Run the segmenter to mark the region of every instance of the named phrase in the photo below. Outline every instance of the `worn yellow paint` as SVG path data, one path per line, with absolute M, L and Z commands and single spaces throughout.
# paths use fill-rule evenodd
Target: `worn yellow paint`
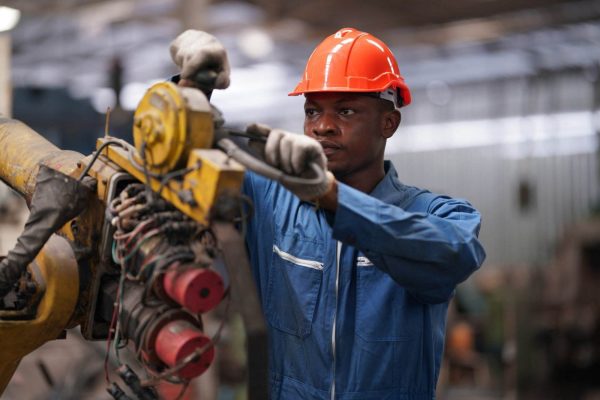
M 84 156 L 74 151 L 61 150 L 45 139 L 26 125 L 19 121 L 0 117 L 0 179 L 6 183 L 25 198 L 26 202 L 29 204 L 34 191 L 39 165 L 43 164 L 69 175 L 76 170 L 78 161 Z
M 235 194 L 240 192 L 243 181 L 244 171 L 244 167 L 235 161 L 231 159 L 223 152 L 219 150 L 209 149 L 196 149 L 191 152 L 188 164 L 188 168 L 195 168 L 185 178 L 183 182 L 183 190 L 191 190 L 194 199 L 201 209 L 208 210 L 216 203 L 220 195 L 224 193 Z
M 71 221 L 61 229 L 61 234 L 95 251 L 89 260 L 92 280 L 97 279 L 98 256 L 94 238 L 99 235 L 107 193 L 107 184 L 113 174 L 122 169 L 144 183 L 147 179 L 140 162 L 139 151 L 145 142 L 151 173 L 164 174 L 187 165 L 192 171 L 181 177 L 164 181 L 151 177 L 147 183 L 164 198 L 180 210 L 198 222 L 208 224 L 211 210 L 222 193 L 240 193 L 245 168 L 218 150 L 210 150 L 214 139 L 213 122 L 210 104 L 200 91 L 188 88 L 181 88 L 168 83 L 152 86 L 147 95 L 147 103 L 142 103 L 136 112 L 134 131 L 137 149 L 123 141 L 124 149 L 116 146 L 107 146 L 89 173 L 98 180 L 97 196 L 83 214 L 75 219 L 78 234 L 74 232 Z M 3 349 L 0 353 L 0 395 L 5 388 L 22 358 L 46 342 L 55 338 L 66 328 L 81 323 L 84 328 L 89 312 L 89 304 L 94 294 L 90 287 L 79 289 L 80 281 L 77 263 L 69 242 L 64 238 L 54 234 L 29 268 L 38 269 L 46 287 L 38 306 L 35 319 L 27 321 L 0 320 L 0 339 Z M 77 176 L 91 160 L 78 153 L 59 149 L 21 122 L 0 117 L 0 178 L 23 196 L 29 205 L 34 191 L 39 164 L 43 164 L 72 176 Z M 117 139 L 106 137 L 98 140 L 97 149 L 108 140 Z M 183 201 L 186 192 L 193 201 Z
M 170 82 L 160 82 L 149 88 L 139 104 L 134 115 L 133 133 L 135 147 L 141 155 L 145 146 L 146 163 L 149 171 L 159 174 L 163 174 L 180 167 L 185 166 L 190 150 L 196 148 L 208 148 L 212 147 L 214 133 L 212 114 L 210 104 L 202 92 L 196 89 L 180 87 Z
M 77 264 L 71 247 L 65 239 L 54 234 L 46 244 L 29 268 L 34 268 L 38 270 L 45 284 L 45 292 L 37 308 L 37 314 L 34 320 L 20 321 L 14 321 L 0 320 L 0 343 L 2 343 L 2 350 L 0 354 L 0 394 L 4 391 L 21 359 L 26 355 L 50 340 L 56 339 L 67 326 L 76 307 L 79 291 L 79 277 Z
M 196 169 L 184 176 L 183 180 L 177 179 L 167 180 L 161 190 L 161 180 L 149 176 L 148 183 L 155 192 L 160 191 L 161 196 L 194 220 L 204 224 L 208 224 L 209 214 L 219 195 L 226 192 L 233 193 L 240 193 L 245 169 L 241 164 L 231 159 L 219 150 L 203 149 L 197 149 L 192 151 L 188 162 L 188 166 Z M 109 146 L 102 151 L 103 156 L 123 169 L 142 182 L 146 182 L 146 177 L 142 168 L 134 159 L 137 158 L 136 151 L 133 147 L 122 141 L 126 149 L 115 146 Z M 190 204 L 184 201 L 179 195 L 182 191 L 190 190 L 196 204 Z M 100 138 L 97 142 L 97 149 L 107 140 L 116 140 L 112 138 Z

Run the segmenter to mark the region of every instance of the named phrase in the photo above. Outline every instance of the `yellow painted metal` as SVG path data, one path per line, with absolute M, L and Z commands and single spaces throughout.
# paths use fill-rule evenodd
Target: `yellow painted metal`
M 0 355 L 0 394 L 5 389 L 21 359 L 26 355 L 50 340 L 56 339 L 67 326 L 76 307 L 79 291 L 79 274 L 76 260 L 70 244 L 63 238 L 53 234 L 33 263 L 29 265 L 29 269 L 37 269 L 33 275 L 40 274 L 45 284 L 45 292 L 37 308 L 37 314 L 34 320 L 14 321 L 0 320 L 0 341 L 2 348 Z
M 108 200 L 108 187 L 110 180 L 115 174 L 123 172 L 122 168 L 106 159 L 101 157 L 102 158 L 97 159 L 93 166 L 89 169 L 88 174 L 97 180 L 97 194 L 99 199 L 106 205 Z M 94 155 L 88 155 L 82 161 L 82 167 L 89 164 Z M 125 144 L 127 142 L 121 141 Z M 114 138 L 110 139 L 114 141 Z
M 223 193 L 240 193 L 245 168 L 218 150 L 209 150 L 214 140 L 212 113 L 207 98 L 198 90 L 178 87 L 170 83 L 162 83 L 151 87 L 138 108 L 135 117 L 134 136 L 138 150 L 146 149 L 148 171 L 156 177 L 146 176 L 137 149 L 122 140 L 123 148 L 108 145 L 88 173 L 98 180 L 97 195 L 84 212 L 61 229 L 60 234 L 86 248 L 93 250 L 86 260 L 91 280 L 98 279 L 99 254 L 96 247 L 104 215 L 108 183 L 113 175 L 124 170 L 140 181 L 146 182 L 167 201 L 198 222 L 208 224 L 211 210 Z M 0 394 L 2 392 L 23 357 L 47 341 L 55 338 L 66 328 L 81 324 L 84 329 L 89 316 L 89 304 L 95 294 L 90 285 L 81 289 L 77 262 L 68 241 L 54 234 L 29 268 L 39 270 L 46 287 L 37 309 L 36 319 L 27 321 L 0 320 L 0 342 L 4 348 L 0 355 Z M 78 176 L 91 159 L 75 152 L 60 150 L 24 124 L 15 120 L 0 118 L 0 178 L 23 196 L 29 204 L 32 196 L 40 163 L 72 176 Z M 164 175 L 187 165 L 189 171 L 183 176 L 164 180 Z M 106 137 L 98 140 L 97 149 L 107 141 L 119 139 Z
M 12 119 L 0 118 L 0 179 L 6 183 L 25 198 L 26 202 L 29 204 L 34 191 L 39 165 L 43 164 L 70 175 L 77 169 L 77 163 L 84 157 L 80 153 L 59 149 L 23 123 Z
M 83 168 L 83 155 L 77 152 L 61 150 L 45 139 L 26 125 L 16 120 L 0 118 L 0 178 L 24 197 L 29 204 L 35 188 L 37 173 L 41 163 L 71 176 L 79 176 Z M 106 187 L 107 177 L 106 173 L 97 175 L 98 183 L 99 198 L 93 197 L 83 213 L 60 229 L 58 234 L 65 237 L 70 241 L 76 243 L 83 248 L 93 248 L 99 236 L 104 216 L 104 208 L 101 202 L 100 192 Z M 86 320 L 87 305 L 90 301 L 89 288 L 83 288 L 76 312 L 68 325 L 72 327 Z M 99 261 L 97 252 L 91 252 L 86 260 L 87 276 L 95 277 Z M 101 166 L 97 163 L 95 171 Z
M 194 220 L 204 224 L 208 224 L 209 214 L 219 195 L 226 192 L 233 193 L 240 193 L 245 168 L 235 160 L 229 159 L 221 150 L 197 149 L 192 151 L 187 165 L 194 169 L 182 179 L 171 179 L 163 183 L 157 178 L 149 177 L 148 183 L 155 192 L 160 192 L 161 196 Z M 107 157 L 111 161 L 142 182 L 147 182 L 143 169 L 135 160 L 135 149 L 122 140 L 125 149 L 115 146 L 108 146 L 102 151 L 103 157 Z M 100 138 L 97 142 L 97 149 L 107 140 L 117 140 L 113 138 Z M 188 202 L 186 197 L 193 198 L 194 202 Z
M 68 240 L 88 249 L 93 249 L 87 256 L 86 261 L 80 266 L 81 270 L 87 268 L 86 275 L 88 284 L 81 288 L 76 310 L 70 322 L 69 327 L 81 326 L 81 332 L 85 338 L 92 339 L 93 322 L 94 318 L 92 309 L 97 296 L 101 276 L 105 271 L 107 267 L 101 260 L 98 238 L 102 237 L 105 215 L 105 209 L 108 202 L 108 190 L 111 179 L 115 174 L 124 173 L 121 168 L 103 157 L 99 157 L 87 173 L 97 180 L 96 191 L 96 196 L 93 196 L 85 210 L 77 217 L 61 228 L 60 234 L 65 236 Z M 89 155 L 82 160 L 80 169 L 75 173 L 76 177 L 80 175 L 85 166 L 89 164 L 93 156 Z
M 174 169 L 185 165 L 190 149 L 197 148 L 211 148 L 213 140 L 213 122 L 210 104 L 202 92 L 196 89 L 180 87 L 170 82 L 161 82 L 150 87 L 140 102 L 135 112 L 133 132 L 135 146 L 141 156 L 145 153 L 147 167 L 150 172 L 164 174 Z
M 194 168 L 194 170 L 185 176 L 183 183 L 183 189 L 191 191 L 195 201 L 202 210 L 209 210 L 216 203 L 219 196 L 224 193 L 236 194 L 240 192 L 243 181 L 244 169 L 242 165 L 231 159 L 223 152 L 219 150 L 207 149 L 196 149 L 191 152 L 188 164 L 188 168 Z

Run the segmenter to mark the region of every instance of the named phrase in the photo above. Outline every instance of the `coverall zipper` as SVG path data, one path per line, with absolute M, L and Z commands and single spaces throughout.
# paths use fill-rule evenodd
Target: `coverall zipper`
M 336 342 L 335 338 L 336 332 L 336 326 L 338 299 L 339 282 L 340 270 L 340 260 L 342 244 L 341 242 L 337 241 L 336 258 L 336 269 L 335 292 L 335 303 L 333 324 L 331 341 L 332 345 L 333 365 L 333 374 L 331 388 L 331 400 L 335 400 L 335 386 L 336 364 Z

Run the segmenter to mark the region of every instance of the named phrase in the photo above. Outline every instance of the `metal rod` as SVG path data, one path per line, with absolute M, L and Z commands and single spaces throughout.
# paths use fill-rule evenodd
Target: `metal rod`
M 71 176 L 77 168 L 77 164 L 83 157 L 81 153 L 65 150 L 61 150 L 23 123 L 14 119 L 0 118 L 0 179 L 21 195 L 22 195 L 29 206 L 34 191 L 39 165 L 43 164 Z

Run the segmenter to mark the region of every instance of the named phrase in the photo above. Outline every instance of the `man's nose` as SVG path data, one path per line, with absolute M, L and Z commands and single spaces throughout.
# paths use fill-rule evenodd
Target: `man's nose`
M 323 114 L 315 123 L 312 128 L 312 131 L 315 136 L 328 136 L 337 134 L 338 128 L 336 124 L 334 120 L 331 116 L 327 114 Z

